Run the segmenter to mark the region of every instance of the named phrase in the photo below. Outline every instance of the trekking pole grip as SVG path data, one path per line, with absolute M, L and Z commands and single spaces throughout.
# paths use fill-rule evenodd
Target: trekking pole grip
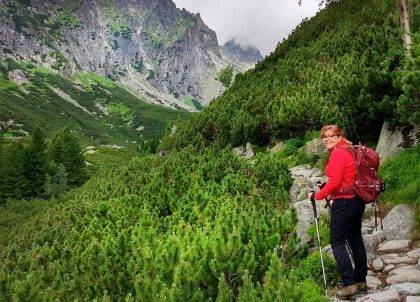
M 312 194 L 311 199 L 311 203 L 312 205 L 315 218 L 317 218 L 317 210 L 315 200 L 312 196 L 315 194 Z

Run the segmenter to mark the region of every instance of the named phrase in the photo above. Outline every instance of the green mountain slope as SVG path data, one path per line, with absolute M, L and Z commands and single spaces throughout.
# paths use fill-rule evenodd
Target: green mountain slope
M 289 141 L 290 149 L 272 156 L 262 151 L 249 161 L 233 156 L 231 145 L 251 141 L 263 144 L 273 137 L 293 137 L 331 121 L 342 123 L 351 134 L 367 139 L 366 126 L 374 137 L 384 118 L 396 118 L 395 105 L 403 92 L 400 84 L 404 55 L 400 42 L 399 22 L 394 1 L 342 1 L 332 4 L 314 18 L 305 22 L 265 60 L 252 71 L 238 77 L 232 87 L 201 113 L 193 115 L 164 140 L 162 148 L 174 150 L 163 155 L 136 156 L 128 163 L 119 162 L 116 166 L 101 168 L 84 186 L 56 199 L 27 201 L 11 200 L 0 206 L 0 300 L 62 301 L 89 300 L 120 301 L 328 301 L 323 295 L 320 265 L 316 253 L 309 253 L 311 247 L 298 248 L 296 234 L 296 216 L 291 206 L 289 192 L 291 181 L 285 158 L 298 147 Z M 130 104 L 106 98 L 107 84 L 98 79 L 94 94 L 101 93 L 101 102 L 113 115 L 104 118 L 118 121 L 126 127 L 134 122 Z M 333 260 L 326 256 L 329 285 L 335 285 Z M 95 111 L 95 102 L 85 102 L 80 98 L 78 103 L 90 112 Z M 20 95 L 19 89 L 12 85 L 12 92 Z M 67 93 L 76 99 L 72 89 L 66 89 Z M 395 188 L 399 188 L 400 179 L 395 179 Z M 76 107 L 79 114 L 85 114 L 82 108 Z M 89 85 L 84 84 L 83 89 L 90 92 Z M 216 147 L 203 148 L 211 144 Z
M 377 138 L 384 119 L 398 121 L 396 109 L 403 94 L 403 78 L 405 62 L 405 53 L 402 45 L 400 24 L 395 2 L 391 0 L 381 1 L 377 0 L 359 1 L 342 0 L 331 4 L 313 18 L 302 22 L 285 41 L 278 45 L 276 50 L 252 70 L 237 76 L 233 86 L 217 99 L 201 114 L 180 125 L 176 135 L 168 136 L 162 148 L 168 149 L 180 147 L 190 144 L 203 145 L 214 143 L 224 145 L 230 143 L 236 145 L 243 144 L 248 141 L 259 144 L 264 144 L 275 138 L 282 139 L 301 134 L 309 130 L 318 130 L 323 124 L 340 123 L 353 140 L 373 140 Z M 413 38 L 418 30 L 414 24 L 413 29 Z
M 111 80 L 91 73 L 81 73 L 72 78 L 64 78 L 52 70 L 34 65 L 30 63 L 19 63 L 9 60 L 0 63 L 0 121 L 12 137 L 22 135 L 22 130 L 30 132 L 39 124 L 47 133 L 68 125 L 80 138 L 84 144 L 114 144 L 132 145 L 131 141 L 142 142 L 160 137 L 177 119 L 185 117 L 189 114 L 185 111 L 178 111 L 147 103 L 139 99 L 128 90 Z M 8 120 L 13 120 L 15 125 L 11 124 Z M 16 79 L 11 81 L 10 77 Z

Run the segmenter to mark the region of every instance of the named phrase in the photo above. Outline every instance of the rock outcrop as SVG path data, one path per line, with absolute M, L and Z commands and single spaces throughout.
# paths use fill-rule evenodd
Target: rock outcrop
M 388 122 L 384 122 L 379 139 L 376 149 L 381 159 L 384 160 L 395 155 L 404 148 L 407 148 L 419 142 L 420 129 L 415 126 L 407 125 L 403 127 L 391 127 Z

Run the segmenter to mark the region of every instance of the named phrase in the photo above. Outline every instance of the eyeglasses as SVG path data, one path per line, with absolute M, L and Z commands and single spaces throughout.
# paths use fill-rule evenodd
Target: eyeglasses
M 320 138 L 323 140 L 329 140 L 335 137 L 336 136 L 340 136 L 337 134 L 333 134 L 335 135 L 323 136 Z

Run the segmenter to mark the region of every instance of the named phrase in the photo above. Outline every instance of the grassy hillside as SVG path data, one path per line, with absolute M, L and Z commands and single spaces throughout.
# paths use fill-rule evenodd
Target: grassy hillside
M 37 66 L 27 62 L 17 62 L 9 60 L 0 62 L 0 121 L 6 122 L 11 119 L 16 124 L 22 124 L 22 126 L 11 125 L 7 127 L 9 135 L 16 136 L 22 135 L 21 129 L 30 133 L 38 124 L 47 134 L 61 127 L 68 126 L 78 135 L 84 144 L 114 144 L 133 145 L 131 141 L 143 142 L 149 140 L 158 138 L 178 119 L 188 116 L 187 112 L 173 110 L 144 102 L 132 94 L 125 88 L 120 86 L 111 80 L 91 73 L 84 73 L 78 74 L 73 78 L 64 78 L 51 69 Z M 19 84 L 9 78 L 9 75 L 15 73 L 24 81 Z
M 313 18 L 302 22 L 285 41 L 279 44 L 275 51 L 253 69 L 236 77 L 234 84 L 199 115 L 193 117 L 178 127 L 177 134 L 167 137 L 162 147 L 166 149 L 177 148 L 192 144 L 199 146 L 213 144 L 225 145 L 229 143 L 236 145 L 243 144 L 248 141 L 263 145 L 275 138 L 283 139 L 302 134 L 309 130 L 318 130 L 323 124 L 340 123 L 352 139 L 365 141 L 377 139 L 384 119 L 398 122 L 400 118 L 396 111 L 398 103 L 403 101 L 403 78 L 406 61 L 401 39 L 401 31 L 395 0 L 380 0 L 358 1 L 343 0 L 329 4 L 327 9 L 321 11 Z M 413 26 L 413 38 L 418 31 L 417 26 Z M 414 98 L 419 95 L 410 91 Z

